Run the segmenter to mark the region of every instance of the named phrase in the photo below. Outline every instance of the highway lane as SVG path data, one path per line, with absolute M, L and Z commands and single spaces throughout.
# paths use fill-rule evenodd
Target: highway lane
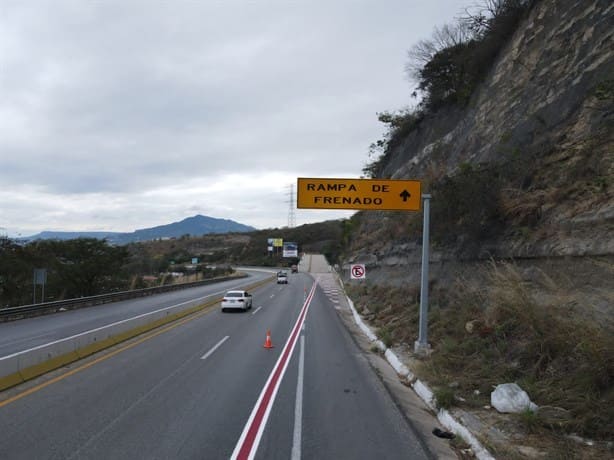
M 185 303 L 191 305 L 197 305 L 207 300 L 217 298 L 228 290 L 249 285 L 271 276 L 274 270 L 256 269 L 242 269 L 247 274 L 247 278 L 233 280 L 140 298 L 94 306 L 90 307 L 15 321 L 0 323 L 0 357 L 5 356 L 90 330 L 146 313 L 171 306 Z
M 254 291 L 254 308 L 246 313 L 222 313 L 218 310 L 198 315 L 143 342 L 134 341 L 90 366 L 21 397 L 18 388 L 4 395 L 5 401 L 0 403 L 0 458 L 50 458 L 213 459 L 230 457 L 264 386 L 302 309 L 305 297 L 312 285 L 312 277 L 303 273 L 290 276 L 289 285 L 266 284 Z M 305 323 L 274 402 L 255 457 L 267 459 L 310 458 L 427 458 L 415 436 L 341 324 L 330 301 L 318 287 L 310 304 Z M 262 348 L 268 328 L 272 332 L 273 349 Z M 74 371 L 82 364 L 76 363 L 68 367 Z
M 314 459 L 422 459 L 429 458 L 419 440 L 399 411 L 386 390 L 341 322 L 330 299 L 318 288 L 311 304 L 307 320 L 288 375 L 280 390 L 277 403 L 273 408 L 268 428 L 265 430 L 256 459 L 290 459 L 294 452 L 289 441 L 293 439 L 295 426 L 293 421 L 296 411 L 296 393 L 302 391 L 300 430 L 299 458 Z M 299 384 L 301 354 L 304 354 L 303 383 Z

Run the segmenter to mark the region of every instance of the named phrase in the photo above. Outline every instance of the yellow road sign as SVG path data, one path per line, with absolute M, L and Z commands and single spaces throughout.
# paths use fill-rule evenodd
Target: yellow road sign
M 386 210 L 394 210 L 417 211 L 421 210 L 421 181 L 409 180 L 367 179 L 306 178 L 298 178 L 297 193 L 297 208 L 328 209 Z

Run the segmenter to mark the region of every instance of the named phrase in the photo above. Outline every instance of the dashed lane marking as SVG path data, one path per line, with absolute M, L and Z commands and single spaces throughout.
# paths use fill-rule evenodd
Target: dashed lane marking
M 221 340 L 211 349 L 204 355 L 199 359 L 204 360 L 206 359 L 218 349 L 224 342 L 230 338 L 229 336 L 226 336 Z

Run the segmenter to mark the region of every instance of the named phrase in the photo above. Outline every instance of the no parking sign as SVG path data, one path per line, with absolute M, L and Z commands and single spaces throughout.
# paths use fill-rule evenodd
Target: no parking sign
M 350 269 L 350 273 L 351 279 L 365 279 L 366 277 L 366 272 L 365 265 L 363 264 L 352 264 Z

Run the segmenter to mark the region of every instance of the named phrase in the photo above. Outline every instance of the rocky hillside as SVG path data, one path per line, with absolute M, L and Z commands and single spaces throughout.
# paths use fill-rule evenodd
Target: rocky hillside
M 600 313 L 612 312 L 612 295 L 604 290 L 614 278 L 614 55 L 614 4 L 606 0 L 541 0 L 531 4 L 513 34 L 505 43 L 488 74 L 472 93 L 466 104 L 449 104 L 434 110 L 407 117 L 405 125 L 393 132 L 375 170 L 375 177 L 423 180 L 424 191 L 432 193 L 432 246 L 431 272 L 434 293 L 461 273 L 467 276 L 469 267 L 491 259 L 515 259 L 530 279 L 537 269 L 567 288 L 576 287 L 589 295 L 589 303 Z M 371 282 L 398 285 L 419 283 L 422 214 L 363 212 L 352 219 L 357 229 L 344 265 L 357 261 L 367 262 Z
M 453 33 L 450 46 L 426 57 L 418 74 L 422 102 L 415 110 L 379 116 L 390 128 L 384 139 L 373 144 L 371 151 L 382 153 L 363 171 L 374 178 L 421 179 L 424 192 L 431 193 L 431 246 L 428 325 L 430 352 L 426 358 L 412 353 L 418 334 L 423 213 L 359 212 L 344 224 L 344 237 L 349 243 L 341 260 L 346 289 L 363 318 L 375 328 L 381 341 L 401 355 L 416 374 L 434 387 L 438 407 L 450 407 L 460 419 L 478 421 L 472 428 L 496 458 L 611 458 L 614 422 L 614 146 L 614 3 L 608 0 L 503 0 L 481 3 L 503 7 L 499 21 L 486 22 L 486 33 L 459 43 Z M 516 381 L 540 408 L 513 416 L 493 412 L 489 395 L 495 385 Z M 367 282 L 349 281 L 349 264 L 356 262 L 367 264 Z M 589 448 L 582 437 L 594 440 Z

